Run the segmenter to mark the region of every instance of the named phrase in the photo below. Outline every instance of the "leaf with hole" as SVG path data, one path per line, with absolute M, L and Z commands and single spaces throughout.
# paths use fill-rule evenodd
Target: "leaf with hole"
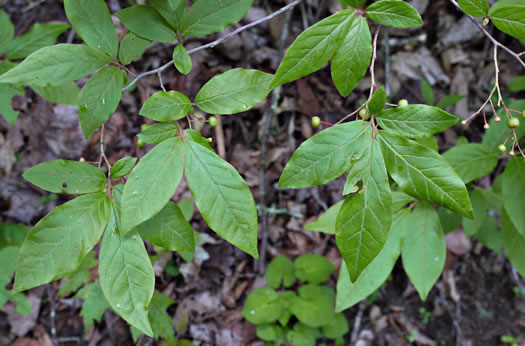
M 119 48 L 119 54 L 118 52 L 119 59 L 122 64 L 127 65 L 136 60 L 140 58 L 145 51 L 152 43 L 150 40 L 142 38 L 138 36 L 132 32 L 128 32 L 121 41 Z
M 104 190 L 106 183 L 106 177 L 102 171 L 96 167 L 83 162 L 71 161 L 61 159 L 42 163 L 27 170 L 23 175 L 24 178 L 33 184 L 47 191 L 56 193 L 81 194 L 95 192 Z

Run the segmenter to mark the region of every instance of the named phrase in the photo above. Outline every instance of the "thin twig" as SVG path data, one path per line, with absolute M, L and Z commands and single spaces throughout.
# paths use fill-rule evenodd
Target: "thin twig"
M 261 147 L 259 173 L 259 199 L 261 223 L 261 233 L 262 235 L 260 256 L 258 268 L 258 273 L 264 273 L 266 264 L 266 251 L 268 244 L 268 214 L 266 208 L 266 186 L 264 176 L 267 159 L 267 140 L 270 134 L 271 124 L 280 99 L 280 93 L 281 87 L 279 86 L 272 91 L 270 107 L 264 116 L 264 128 L 261 140 Z M 286 13 L 281 33 L 279 45 L 279 58 L 282 59 L 289 30 L 289 24 L 291 20 L 292 11 Z
M 524 53 L 517 53 L 513 51 L 497 40 L 484 28 L 483 24 L 479 22 L 476 18 L 465 13 L 460 7 L 456 0 L 449 0 L 458 10 L 462 12 L 472 20 L 473 22 L 484 34 L 486 36 L 491 40 L 494 45 L 501 48 L 507 52 L 517 60 L 519 61 L 521 65 L 525 68 L 525 61 L 523 61 L 520 56 Z
M 56 332 L 56 308 L 55 306 L 54 293 L 50 283 L 46 284 L 46 290 L 50 307 L 50 329 L 52 342 L 54 346 L 60 345 L 59 344 Z
M 357 315 L 356 315 L 354 324 L 351 335 L 351 344 L 354 345 L 357 343 L 360 329 L 362 316 L 366 307 L 366 303 L 362 301 L 359 305 L 358 310 L 359 308 Z
M 188 51 L 188 54 L 192 54 L 204 49 L 211 48 L 250 28 L 251 28 L 269 20 L 293 8 L 302 1 L 300 0 L 296 0 L 269 15 L 258 20 L 243 26 L 220 38 L 214 41 L 199 47 L 197 47 Z M 125 91 L 132 87 L 137 81 L 147 76 L 154 74 L 159 73 L 165 70 L 173 64 L 173 60 L 156 69 L 148 71 L 141 73 L 134 78 L 131 82 L 122 89 L 122 91 Z

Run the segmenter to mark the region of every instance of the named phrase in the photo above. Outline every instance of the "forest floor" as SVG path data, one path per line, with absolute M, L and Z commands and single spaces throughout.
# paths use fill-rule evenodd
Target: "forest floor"
M 333 235 L 306 231 L 302 228 L 342 198 L 344 177 L 323 186 L 298 190 L 278 190 L 277 182 L 285 165 L 298 145 L 318 131 L 310 126 L 312 116 L 320 116 L 323 121 L 334 123 L 358 107 L 360 101 L 368 96 L 370 78 L 366 77 L 348 98 L 340 97 L 331 80 L 329 67 L 282 87 L 267 139 L 268 152 L 263 182 L 259 180 L 259 166 L 265 114 L 270 108 L 270 97 L 252 110 L 233 116 L 222 116 L 216 129 L 203 124 L 203 136 L 213 138 L 212 146 L 240 172 L 252 190 L 255 200 L 259 201 L 260 184 L 264 184 L 266 207 L 270 208 L 266 262 L 261 264 L 216 236 L 197 213 L 191 222 L 196 231 L 209 235 L 193 263 L 186 263 L 176 253 L 161 255 L 156 288 L 177 301 L 169 310 L 177 336 L 210 345 L 244 345 L 256 342 L 255 327 L 243 319 L 241 312 L 248 291 L 265 284 L 263 269 L 270 259 L 281 253 L 292 258 L 311 252 L 323 254 L 339 268 L 341 260 Z M 447 258 L 445 271 L 425 302 L 421 300 L 398 262 L 392 276 L 373 298 L 344 311 L 361 345 L 498 345 L 502 336 L 525 336 L 525 299 L 518 289 L 509 264 L 504 256 L 464 237 L 460 229 L 447 235 Z M 375 81 L 387 85 L 393 103 L 405 97 L 411 103 L 424 103 L 419 84 L 423 76 L 432 86 L 437 99 L 452 93 L 466 97 L 448 111 L 464 118 L 478 108 L 487 97 L 494 72 L 491 47 L 487 39 L 446 0 L 413 0 L 426 24 L 416 29 L 381 31 Z M 56 206 L 68 200 L 69 196 L 59 195 L 57 200 L 42 199 L 45 193 L 24 180 L 20 174 L 40 162 L 61 158 L 75 160 L 98 161 L 100 131 L 86 141 L 81 133 L 76 107 L 50 104 L 26 87 L 26 97 L 15 97 L 12 104 L 21 114 L 14 128 L 0 119 L 0 222 L 19 223 L 32 226 Z M 0 312 L 0 345 L 51 345 L 51 324 L 56 324 L 56 336 L 62 345 L 116 345 L 133 344 L 127 324 L 111 311 L 105 311 L 104 320 L 85 331 L 80 313 L 81 301 L 69 295 L 57 296 L 61 280 L 26 292 L 33 306 L 33 315 L 18 315 L 9 302 Z M 283 20 L 283 14 L 212 49 L 203 50 L 192 56 L 194 68 L 188 76 L 181 75 L 173 68 L 166 70 L 162 77 L 168 90 L 177 90 L 193 98 L 203 84 L 215 75 L 231 68 L 254 68 L 273 73 L 280 62 L 278 49 Z M 124 94 L 119 108 L 105 126 L 106 153 L 111 164 L 126 156 L 142 157 L 151 147 L 138 148 L 136 136 L 145 120 L 137 112 L 148 96 L 160 89 L 158 78 L 154 75 L 140 81 L 133 92 Z M 67 22 L 61 1 L 3 0 L 0 4 L 13 21 L 17 35 L 26 32 L 34 23 Z M 337 10 L 337 1 L 312 0 L 295 7 L 289 28 L 287 47 L 303 29 Z M 454 145 L 460 135 L 472 142 L 480 142 L 484 122 L 477 120 L 467 127 L 458 125 L 437 136 L 441 153 Z M 171 60 L 173 45 L 156 43 L 129 69 L 137 73 L 155 68 Z M 256 1 L 243 23 L 256 20 L 284 6 L 284 0 Z M 502 53 L 500 57 L 502 85 L 518 75 L 515 62 Z M 187 48 L 198 47 L 226 33 L 188 40 Z M 183 180 L 174 197 L 175 202 L 191 196 L 187 183 Z M 112 13 L 128 5 L 126 1 L 108 0 Z M 169 275 L 162 269 L 168 263 L 179 271 L 179 275 Z M 497 37 L 510 46 L 517 47 L 519 43 L 497 33 Z M 151 339 L 142 336 L 137 344 L 146 345 L 158 344 Z M 482 186 L 490 186 L 493 177 L 489 176 L 476 182 Z M 525 95 L 509 93 L 506 97 L 516 100 Z M 328 283 L 334 287 L 337 281 L 337 270 Z M 64 43 L 68 38 L 67 31 L 58 40 Z M 95 280 L 97 271 L 93 267 L 91 280 Z M 52 304 L 57 316 L 50 316 Z M 118 33 L 126 33 L 121 25 Z

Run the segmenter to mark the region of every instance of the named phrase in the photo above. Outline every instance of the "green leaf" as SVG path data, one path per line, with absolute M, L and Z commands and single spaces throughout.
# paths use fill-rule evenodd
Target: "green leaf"
M 102 125 L 108 120 L 119 105 L 124 83 L 127 79 L 126 73 L 115 66 L 109 66 L 103 68 L 90 78 L 81 90 L 78 98 L 79 110 L 79 118 L 85 138 L 87 139 Z
M 385 244 L 392 221 L 392 198 L 385 163 L 379 144 L 376 139 L 370 139 L 367 152 L 351 167 L 345 189 L 345 194 L 348 190 L 346 186 L 355 185 L 358 181 L 362 181 L 362 187 L 360 192 L 347 196 L 336 219 L 336 239 L 338 247 L 347 266 L 352 283 L 356 281 L 360 274 L 373 260 L 379 253 Z
M 381 1 L 377 1 L 366 8 L 366 15 L 372 20 L 380 24 L 397 28 L 408 28 L 418 26 L 423 24 L 423 21 L 415 8 L 403 1 L 395 0 L 385 0 Z
M 135 229 L 124 236 L 120 231 L 117 225 L 115 214 L 112 209 L 111 216 L 101 241 L 99 260 L 99 270 L 100 284 L 106 298 L 112 309 L 130 324 L 149 336 L 154 337 L 148 318 L 148 307 L 154 292 L 155 275 L 143 241 Z
M 10 43 L 7 54 L 6 53 L 8 59 L 17 59 L 24 58 L 41 48 L 55 44 L 57 38 L 65 31 L 70 28 L 70 25 L 64 24 L 44 24 L 36 23 L 28 32 L 18 37 Z
M 191 199 L 184 199 L 178 202 L 177 204 L 179 208 L 180 208 L 182 213 L 184 216 L 185 220 L 189 222 L 193 217 L 194 212 L 194 208 L 193 203 Z
M 110 58 L 104 54 L 101 50 L 83 45 L 61 44 L 51 46 L 42 48 L 31 54 L 21 63 L 6 73 L 0 76 L 0 83 L 21 84 L 26 84 L 40 86 L 47 86 L 50 84 L 59 84 L 80 79 L 88 75 L 109 62 Z
M 444 111 L 436 107 L 424 105 L 408 105 L 410 106 L 386 109 L 379 113 L 376 119 L 383 129 L 392 131 L 404 137 L 419 137 L 433 134 L 441 132 L 453 125 L 457 123 L 459 119 L 455 116 Z
M 202 36 L 221 31 L 229 26 L 237 23 L 246 13 L 253 3 L 253 0 L 223 0 L 219 1 L 213 0 L 200 0 L 194 4 L 190 9 L 183 17 L 180 26 L 183 36 Z
M 320 327 L 326 325 L 331 324 L 335 316 L 334 307 L 335 295 L 333 289 L 327 286 L 319 286 L 311 284 L 299 287 L 299 296 L 293 297 L 291 302 L 290 309 L 299 321 L 311 327 Z
M 110 201 L 104 193 L 100 192 L 79 197 L 56 208 L 37 223 L 27 236 L 20 250 L 18 260 L 14 286 L 13 290 L 17 292 L 38 286 L 66 276 L 76 270 L 86 256 L 99 240 L 108 220 L 110 209 Z
M 64 0 L 64 4 L 66 15 L 72 24 L 75 30 L 89 46 L 100 49 L 113 59 L 116 58 L 118 49 L 118 37 L 108 8 L 103 0 L 92 0 L 88 1 L 82 0 Z
M 16 310 L 18 314 L 25 315 L 30 315 L 33 313 L 32 309 L 31 304 L 28 299 L 24 294 L 20 293 L 17 293 L 13 295 L 10 295 L 9 300 L 10 300 L 16 304 Z
M 498 154 L 496 150 L 485 144 L 475 143 L 470 143 L 463 145 L 453 147 L 442 155 L 463 180 L 466 183 L 483 177 L 491 173 L 497 165 L 498 161 Z
M 485 221 L 488 217 L 487 212 L 488 207 L 487 202 L 484 195 L 482 191 L 476 189 L 471 192 L 471 201 L 473 209 L 474 215 L 474 219 L 463 218 L 463 226 L 465 233 L 468 237 L 475 235 L 485 223 Z
M 438 102 L 436 106 L 441 109 L 445 110 L 455 105 L 465 97 L 461 95 L 448 95 L 444 97 L 439 101 Z
M 185 218 L 179 207 L 174 202 L 168 202 L 162 210 L 150 219 L 137 226 L 137 229 L 145 240 L 153 244 L 172 251 L 182 251 L 194 253 L 195 249 L 194 231 L 191 226 Z
M 262 325 L 258 325 L 256 331 L 256 333 L 257 337 L 264 341 L 276 341 L 281 340 L 284 334 L 284 332 L 283 328 L 278 326 L 274 324 L 264 324 Z
M 316 220 L 304 226 L 304 229 L 307 230 L 316 231 L 329 234 L 336 234 L 336 218 L 344 201 L 343 199 L 332 206 L 323 214 Z
M 117 12 L 116 15 L 121 21 L 126 28 L 138 36 L 151 41 L 164 42 L 170 42 L 178 40 L 176 32 L 153 7 L 146 5 L 135 5 Z
M 407 222 L 409 213 L 408 209 L 404 209 L 393 216 L 392 226 L 385 245 L 381 251 L 365 269 L 354 283 L 352 283 L 345 263 L 343 260 L 337 284 L 336 306 L 335 310 L 338 312 L 348 309 L 361 301 L 371 294 L 383 284 L 390 274 L 401 252 L 401 243 L 410 225 Z
M 133 157 L 126 157 L 117 161 L 111 168 L 110 172 L 110 176 L 113 178 L 121 178 L 129 174 L 135 165 L 137 158 Z
M 472 16 L 477 17 L 483 17 L 488 14 L 489 10 L 489 6 L 487 0 L 458 0 L 458 3 L 461 9 L 466 13 Z
M 402 243 L 402 248 L 401 255 L 404 268 L 410 280 L 414 285 L 422 300 L 426 300 L 429 292 L 441 274 L 445 264 L 446 254 L 446 245 L 443 232 L 436 212 L 431 205 L 424 203 L 417 206 L 409 217 L 410 231 L 406 233 Z
M 186 11 L 187 5 L 187 0 L 150 0 L 149 2 L 166 21 L 175 29 L 180 29 L 180 25 L 182 18 Z
M 6 51 L 11 43 L 13 39 L 14 33 L 14 27 L 8 16 L 4 10 L 0 9 L 0 32 L 2 32 L 2 35 L 0 35 L 0 55 Z
M 170 138 L 175 137 L 178 133 L 178 125 L 171 123 L 155 123 L 150 125 L 144 129 L 137 135 L 139 139 L 143 141 L 147 144 L 158 144 Z
M 287 257 L 283 255 L 279 255 L 272 260 L 268 266 L 265 274 L 266 280 L 269 286 L 275 289 L 279 289 L 282 281 L 283 287 L 289 287 L 294 284 L 296 280 L 294 270 L 294 265 L 292 261 Z
M 503 240 L 503 246 L 506 255 L 509 260 L 519 273 L 523 276 L 525 276 L 525 253 L 523 250 L 525 247 L 525 239 L 520 232 L 515 226 L 509 217 L 506 211 L 504 210 L 501 215 L 502 236 Z
M 297 258 L 294 263 L 295 276 L 301 281 L 310 283 L 311 284 L 319 284 L 324 282 L 328 280 L 333 272 L 336 270 L 335 266 L 327 259 L 323 256 L 313 253 L 303 255 Z
M 32 86 L 32 89 L 39 95 L 48 101 L 55 104 L 72 105 L 78 105 L 78 96 L 80 92 L 80 88 L 78 86 L 75 82 L 70 81 L 66 83 L 61 84 L 42 87 L 43 86 Z
M 373 114 L 377 114 L 381 112 L 384 108 L 386 103 L 386 95 L 384 87 L 382 85 L 382 87 L 375 91 L 368 105 L 368 107 L 369 111 Z
M 187 181 L 195 202 L 204 219 L 211 229 L 227 241 L 256 258 L 258 258 L 257 243 L 257 211 L 253 197 L 248 186 L 233 166 L 219 157 L 211 148 L 208 141 L 201 136 L 197 131 L 187 129 L 184 133 L 186 138 L 185 144 L 187 157 L 185 169 Z
M 106 177 L 102 171 L 96 167 L 86 163 L 74 161 L 62 160 L 56 160 L 42 163 L 27 170 L 23 175 L 24 178 L 33 184 L 47 191 L 56 193 L 81 194 L 95 192 L 104 190 L 106 183 Z
M 349 330 L 349 325 L 347 320 L 344 314 L 340 313 L 336 313 L 332 322 L 332 323 L 323 326 L 322 329 L 323 336 L 330 339 L 337 339 L 343 337 Z
M 176 91 L 171 91 L 167 92 L 163 91 L 159 91 L 148 98 L 140 110 L 139 114 L 156 121 L 165 122 L 175 121 L 181 119 L 193 111 L 192 104 L 188 97 L 181 93 Z
M 103 293 L 98 280 L 94 281 L 96 282 L 89 283 L 77 292 L 74 298 L 84 300 L 80 313 L 83 318 L 84 328 L 86 334 L 89 329 L 94 323 L 94 321 L 101 322 L 104 315 L 105 310 L 110 308 L 110 307 Z
M 447 234 L 456 230 L 461 226 L 463 219 L 468 219 L 462 217 L 454 212 L 442 207 L 438 208 L 438 215 L 444 234 Z
M 525 6 L 508 6 L 494 10 L 491 10 L 489 14 L 491 20 L 498 29 L 509 35 L 517 38 L 521 40 L 525 40 Z
M 181 180 L 185 161 L 185 155 L 183 143 L 179 138 L 173 138 L 165 141 L 158 145 L 142 158 L 137 165 L 132 171 L 124 187 L 122 199 L 122 233 L 125 234 L 143 222 L 149 219 L 162 210 L 167 203 L 172 197 Z
M 501 253 L 502 247 L 503 245 L 502 234 L 499 229 L 498 224 L 494 217 L 490 216 L 486 216 L 484 224 L 480 228 L 478 232 L 475 234 L 475 238 L 481 243 L 488 248 L 497 253 Z
M 342 96 L 346 97 L 354 90 L 360 80 L 363 78 L 367 71 L 371 61 L 373 51 L 371 35 L 367 20 L 360 16 L 352 20 L 350 27 L 343 40 L 332 59 L 331 70 L 332 79 L 337 89 Z
M 27 226 L 19 224 L 9 224 L 0 224 L 0 249 L 10 246 L 20 247 L 22 244 L 26 236 L 30 230 Z
M 367 0 L 342 0 L 344 3 L 352 7 L 353 8 L 358 9 L 362 7 L 366 1 Z
M 11 282 L 11 276 L 16 268 L 16 261 L 14 261 L 18 256 L 19 248 L 15 246 L 8 246 L 0 249 L 0 260 L 2 264 L 2 267 L 0 267 L 0 290 L 7 283 Z
M 12 98 L 17 95 L 25 96 L 25 90 L 23 85 L 0 84 L 0 113 L 6 120 L 10 125 L 14 126 L 18 117 L 19 112 L 12 109 L 11 104 Z M 15 67 L 16 64 L 6 60 L 0 62 L 0 75 Z
M 495 122 L 495 116 L 490 121 L 489 125 L 490 125 L 489 129 L 485 133 L 482 140 L 482 143 L 490 146 L 496 148 L 506 140 L 506 139 L 511 133 L 507 125 L 505 120 L 499 122 Z M 519 100 L 508 105 L 507 108 L 513 109 L 521 112 L 521 111 L 525 110 L 525 100 Z M 520 140 L 525 134 L 525 126 L 521 126 L 515 129 L 517 140 Z M 501 119 L 505 119 L 504 113 L 504 108 L 497 113 L 503 118 Z
M 128 32 L 121 41 L 119 49 L 119 60 L 122 64 L 127 65 L 141 57 L 145 50 L 151 45 L 151 41 L 140 37 L 131 32 Z
M 415 142 L 388 131 L 380 131 L 379 135 L 381 147 L 388 172 L 404 192 L 421 200 L 439 204 L 463 216 L 473 218 L 473 213 L 467 190 L 461 179 L 446 161 L 437 153 Z
M 432 87 L 425 78 L 421 78 L 420 90 L 426 104 L 432 106 L 434 105 L 435 101 L 435 97 L 434 92 Z
M 408 204 L 414 201 L 413 197 L 401 191 L 393 191 L 392 194 L 392 209 L 393 213 L 395 213 L 406 206 Z
M 178 44 L 175 48 L 173 52 L 173 58 L 174 64 L 177 70 L 181 73 L 185 75 L 188 75 L 192 68 L 192 61 L 190 56 L 187 51 L 182 44 Z
M 61 287 L 57 294 L 60 295 L 64 295 L 77 290 L 81 286 L 89 281 L 90 275 L 90 269 L 96 265 L 97 263 L 94 252 L 89 252 L 84 259 L 78 268 L 68 277 L 68 281 L 64 284 Z
M 148 316 L 155 339 L 163 338 L 168 341 L 172 344 L 176 344 L 176 340 L 174 334 L 174 330 L 172 326 L 172 322 L 173 318 L 166 312 L 167 308 L 175 303 L 175 301 L 166 295 L 160 293 L 155 291 L 152 298 L 150 303 Z
M 318 328 L 313 328 L 300 322 L 294 324 L 293 329 L 288 331 L 286 337 L 287 341 L 293 346 L 315 346 L 317 338 L 322 336 Z
M 237 68 L 214 77 L 205 84 L 198 93 L 195 99 L 196 105 L 205 112 L 212 114 L 233 114 L 246 111 L 265 99 L 270 90 L 268 87 L 274 75 L 255 70 Z
M 281 314 L 281 305 L 279 301 L 279 297 L 275 291 L 268 287 L 261 287 L 263 288 L 258 288 L 252 291 L 248 296 L 243 307 L 242 314 L 246 320 L 254 324 L 263 324 L 275 322 Z
M 521 76 L 513 78 L 510 82 L 509 82 L 507 87 L 509 91 L 513 92 L 517 92 L 525 90 L 525 76 Z
M 503 190 L 503 198 L 504 210 L 520 234 L 525 238 L 525 213 L 523 213 L 524 198 L 523 193 L 525 186 L 525 161 L 520 157 L 512 160 L 507 166 L 504 171 Z
M 436 152 L 439 152 L 439 148 L 437 140 L 435 136 L 433 135 L 425 135 L 427 136 L 418 137 L 414 139 L 414 141 L 426 147 L 431 149 Z
M 288 49 L 285 56 L 278 69 L 268 89 L 273 89 L 285 83 L 293 81 L 310 74 L 320 69 L 332 58 L 343 41 L 349 30 L 354 17 L 354 12 L 351 10 L 343 10 L 319 22 L 302 32 Z
M 279 188 L 283 189 L 290 188 L 301 188 L 324 184 L 337 178 L 349 170 L 353 160 L 359 159 L 367 149 L 366 144 L 370 137 L 372 130 L 368 123 L 361 121 L 355 121 L 333 126 L 313 136 L 301 144 L 285 167 L 279 181 Z

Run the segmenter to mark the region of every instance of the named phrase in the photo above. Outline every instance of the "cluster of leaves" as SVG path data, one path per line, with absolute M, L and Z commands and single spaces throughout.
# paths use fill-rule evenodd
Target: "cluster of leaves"
M 368 22 L 405 29 L 424 23 L 414 7 L 400 0 L 379 0 L 364 8 L 365 0 L 340 0 L 346 8 L 305 30 L 290 46 L 275 75 L 249 69 L 234 69 L 212 78 L 200 90 L 193 101 L 178 91 L 160 91 L 149 97 L 138 113 L 156 123 L 143 127 L 138 139 L 154 146 L 142 159 L 125 158 L 104 170 L 85 163 L 61 160 L 38 164 L 23 175 L 28 181 L 52 193 L 80 195 L 46 215 L 29 233 L 20 247 L 13 291 L 18 292 L 70 275 L 80 268 L 93 248 L 101 240 L 99 259 L 99 283 L 83 287 L 85 297 L 105 297 L 110 307 L 138 330 L 152 336 L 158 336 L 151 326 L 155 278 L 143 240 L 185 256 L 195 251 L 195 235 L 184 213 L 171 199 L 184 173 L 196 205 L 206 222 L 221 237 L 257 259 L 257 210 L 248 186 L 237 171 L 215 153 L 206 139 L 190 127 L 194 106 L 210 114 L 234 114 L 248 110 L 264 99 L 272 89 L 317 71 L 331 60 L 332 79 L 341 96 L 349 95 L 370 68 L 374 47 Z M 352 292 L 350 300 L 370 293 L 369 288 L 383 282 L 400 253 L 406 270 L 423 300 L 438 277 L 445 262 L 445 246 L 440 215 L 431 205 L 437 204 L 465 218 L 473 234 L 482 234 L 481 227 L 492 219 L 483 217 L 487 209 L 497 210 L 498 205 L 482 202 L 472 191 L 472 205 L 466 185 L 492 171 L 499 161 L 492 142 L 496 136 L 498 145 L 509 131 L 496 124 L 486 133 L 483 144 L 463 144 L 440 156 L 434 135 L 457 123 L 458 118 L 433 105 L 405 105 L 385 109 L 387 96 L 383 87 L 374 89 L 364 106 L 366 118 L 329 127 L 301 144 L 286 166 L 279 181 L 280 188 L 300 188 L 324 184 L 348 173 L 343 193 L 345 200 L 328 211 L 330 228 L 345 261 L 339 280 L 338 310 L 350 303 L 339 304 L 339 295 Z M 6 60 L 2 62 L 6 67 L 0 77 L 0 90 L 9 100 L 27 84 L 36 91 L 69 89 L 77 80 L 93 74 L 77 95 L 67 94 L 79 108 L 79 119 L 86 139 L 105 123 L 118 107 L 122 93 L 131 85 L 124 66 L 139 58 L 152 42 L 179 41 L 173 52 L 173 63 L 181 74 L 191 71 L 191 56 L 183 46 L 185 37 L 212 34 L 242 19 L 254 0 L 197 0 L 189 10 L 186 1 L 150 0 L 148 5 L 134 5 L 115 14 L 129 31 L 120 43 L 108 8 L 103 0 L 64 0 L 67 18 L 85 44 L 52 44 L 66 26 L 34 44 L 37 28 L 11 42 L 13 28 L 3 11 L 0 15 L 0 26 L 10 34 L 0 39 L 0 48 L 7 51 L 7 59 L 26 58 L 18 64 Z M 522 201 L 516 186 L 525 163 L 516 158 L 506 167 L 501 190 L 503 243 L 510 260 L 523 273 L 522 250 L 524 219 L 516 210 Z M 323 327 L 302 314 L 312 304 L 327 316 L 341 316 L 333 313 L 333 292 L 308 278 L 309 285 L 302 286 L 292 300 L 299 308 L 289 310 L 300 322 L 286 336 L 300 341 L 306 326 Z M 460 1 L 460 5 L 483 9 L 481 16 L 488 16 L 498 28 L 520 39 L 525 25 L 510 12 L 522 13 L 524 6 L 514 4 L 488 10 L 482 1 Z M 285 335 L 278 325 L 269 325 L 261 335 Z M 271 319 L 256 322 L 268 324 L 278 320 L 283 309 L 279 303 Z M 17 116 L 1 107 L 2 114 L 13 124 Z M 158 309 L 165 309 L 172 302 L 158 297 Z M 275 306 L 277 293 L 268 288 L 261 296 L 270 295 Z M 522 137 L 520 128 L 514 130 L 515 141 Z M 183 118 L 188 118 L 188 129 L 183 129 Z M 47 97 L 54 102 L 65 103 L 62 99 Z M 292 275 L 304 275 L 296 269 L 297 260 Z M 315 341 L 317 333 L 306 338 Z M 488 193 L 499 194 L 493 187 Z
M 16 263 L 12 258 L 17 258 L 20 247 L 23 242 L 25 237 L 29 230 L 26 226 L 14 224 L 0 224 L 0 263 L 3 263 L 0 267 L 0 308 L 9 300 L 15 303 L 17 307 L 17 312 L 25 315 L 32 314 L 32 309 L 29 301 L 25 295 L 21 293 L 17 293 L 12 296 L 9 291 L 5 289 L 5 286 L 11 282 L 11 277 L 15 270 Z
M 321 284 L 327 281 L 336 269 L 334 265 L 323 256 L 316 254 L 307 254 L 299 257 L 293 263 L 288 257 L 281 255 L 273 259 L 267 268 L 266 279 L 268 286 L 255 289 L 248 295 L 243 310 L 243 316 L 250 322 L 257 325 L 257 336 L 264 341 L 279 345 L 287 341 L 293 345 L 315 345 L 318 338 L 334 339 L 339 346 L 344 343 L 343 336 L 348 332 L 349 328 L 346 318 L 342 313 L 334 313 L 335 293 L 332 287 Z M 297 288 L 297 293 L 291 289 L 298 279 L 302 285 Z M 277 293 L 277 291 L 283 286 L 283 290 Z

